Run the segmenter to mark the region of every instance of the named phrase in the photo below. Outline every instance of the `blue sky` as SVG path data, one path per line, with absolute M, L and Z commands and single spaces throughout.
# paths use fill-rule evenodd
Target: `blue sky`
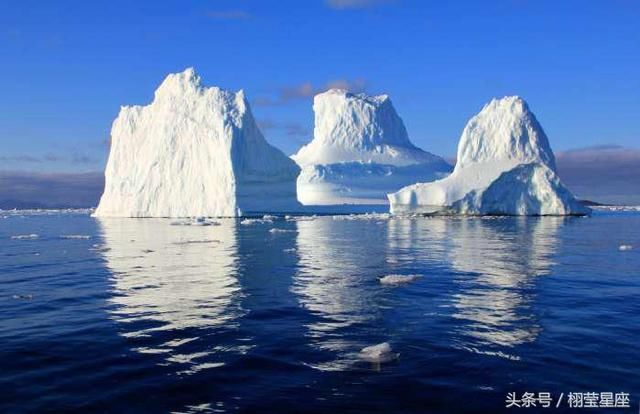
M 47 1 L 0 1 L 0 149 L 0 169 L 54 172 L 102 171 L 111 123 L 122 105 L 149 103 L 156 87 L 167 74 L 193 65 L 206 84 L 245 90 L 267 139 L 289 155 L 311 138 L 313 128 L 312 93 L 332 85 L 345 85 L 354 89 L 390 95 L 415 144 L 440 155 L 453 156 L 464 123 L 492 97 L 517 94 L 526 99 L 544 127 L 556 151 L 610 144 L 639 149 L 638 116 L 640 109 L 640 5 L 638 1 L 529 1 L 525 0 L 440 2 L 401 0 L 364 0 L 246 1 L 216 0 L 180 1 Z

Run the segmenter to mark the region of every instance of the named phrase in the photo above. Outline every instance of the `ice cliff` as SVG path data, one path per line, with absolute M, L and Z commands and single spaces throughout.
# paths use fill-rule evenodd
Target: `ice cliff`
M 510 215 L 563 215 L 586 214 L 590 211 L 577 201 L 556 175 L 555 160 L 546 135 L 525 101 L 519 97 L 507 97 L 493 100 L 468 122 L 460 138 L 455 169 L 451 175 L 438 181 L 414 184 L 388 195 L 392 213 L 437 213 L 481 215 L 499 214 Z
M 418 181 L 429 181 L 447 176 L 452 167 L 441 158 L 417 148 L 410 141 L 405 127 L 387 95 L 373 96 L 354 94 L 338 89 L 332 89 L 315 96 L 313 107 L 315 115 L 314 139 L 291 157 L 301 166 L 302 171 L 297 181 L 298 198 L 303 204 L 312 205 L 345 204 L 387 204 L 386 194 Z
M 205 87 L 192 68 L 183 72 L 169 75 L 157 89 L 152 103 L 146 106 L 123 106 L 112 127 L 110 152 L 105 173 L 105 189 L 94 215 L 106 217 L 150 217 L 237 216 L 247 212 L 289 211 L 297 207 L 295 182 L 300 169 L 293 161 L 267 142 L 257 126 L 243 92 L 229 92 L 216 87 Z

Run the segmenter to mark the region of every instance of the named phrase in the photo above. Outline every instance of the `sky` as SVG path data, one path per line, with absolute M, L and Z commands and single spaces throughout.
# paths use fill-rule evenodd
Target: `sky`
M 110 126 L 122 105 L 147 104 L 166 74 L 194 67 L 206 85 L 233 90 L 244 89 L 266 139 L 289 155 L 313 137 L 312 97 L 317 92 L 335 86 L 372 94 L 387 93 L 404 121 L 413 142 L 425 150 L 447 157 L 455 156 L 457 141 L 467 120 L 492 98 L 516 94 L 525 98 L 545 130 L 556 153 L 619 146 L 619 154 L 640 149 L 638 118 L 640 105 L 640 2 L 628 0 L 596 1 L 500 0 L 488 2 L 468 1 L 356 0 L 300 0 L 64 1 L 0 1 L 0 170 L 35 174 L 102 172 L 107 155 Z

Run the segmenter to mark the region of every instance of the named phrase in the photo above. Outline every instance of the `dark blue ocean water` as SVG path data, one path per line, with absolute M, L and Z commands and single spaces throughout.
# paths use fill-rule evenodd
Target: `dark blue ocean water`
M 244 225 L 235 220 L 223 220 L 219 226 L 175 226 L 168 220 L 143 219 L 95 220 L 86 214 L 8 215 L 0 219 L 0 412 L 110 412 L 114 413 L 209 412 L 303 413 L 546 412 L 569 411 L 564 400 L 559 409 L 504 409 L 507 392 L 550 392 L 554 399 L 572 392 L 629 392 L 632 408 L 604 412 L 637 412 L 640 395 L 640 213 L 598 213 L 589 218 L 434 218 L 392 219 L 373 217 L 351 220 L 322 217 L 311 220 L 284 220 Z M 400 357 L 382 365 L 361 360 L 359 352 L 363 347 L 388 341 Z M 379 278 L 389 274 L 422 275 L 411 283 L 397 287 L 381 285 Z M 634 246 L 621 252 L 621 244 Z M 32 238 L 11 238 L 33 234 Z

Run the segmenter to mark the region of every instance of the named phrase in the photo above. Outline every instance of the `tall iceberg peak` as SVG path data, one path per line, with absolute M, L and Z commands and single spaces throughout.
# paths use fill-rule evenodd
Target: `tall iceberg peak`
M 314 139 L 326 145 L 333 145 L 371 150 L 380 145 L 395 145 L 413 148 L 404 125 L 394 108 L 391 101 L 387 95 L 371 96 L 364 94 L 353 94 L 344 90 L 332 89 L 315 96 L 314 101 L 315 122 Z M 350 159 L 344 161 L 354 161 Z
M 288 211 L 297 207 L 295 181 L 299 171 L 297 165 L 277 149 L 268 144 L 257 126 L 243 92 L 231 92 L 215 87 L 204 87 L 194 70 L 190 68 L 180 73 L 168 75 L 156 91 L 153 102 L 146 106 L 123 107 L 112 126 L 112 143 L 105 173 L 105 189 L 96 212 L 95 216 L 147 217 L 236 216 L 242 212 L 261 211 Z
M 515 162 L 519 163 L 540 162 L 555 170 L 555 159 L 546 135 L 525 101 L 517 96 L 511 96 L 500 99 L 493 99 L 475 116 L 469 120 L 463 132 L 459 142 L 456 168 L 463 168 L 473 163 L 488 162 Z
M 399 213 L 492 214 L 521 215 L 561 215 L 586 214 L 590 211 L 578 202 L 560 181 L 555 171 L 555 159 L 547 138 L 542 128 L 524 100 L 516 96 L 491 100 L 477 115 L 470 119 L 463 131 L 458 148 L 458 161 L 451 175 L 438 181 L 414 184 L 388 195 L 392 212 Z
M 196 73 L 194 67 L 186 68 L 183 72 L 169 74 L 156 90 L 155 94 L 156 98 L 165 96 L 180 95 L 189 90 L 194 91 L 200 91 L 204 90 L 201 79 Z
M 315 96 L 313 107 L 315 118 L 314 137 L 312 141 L 303 147 L 292 158 L 301 165 L 334 163 L 341 162 L 372 162 L 395 165 L 410 165 L 434 160 L 434 156 L 419 149 L 411 143 L 402 119 L 398 115 L 388 95 L 369 96 L 365 94 L 354 94 L 342 89 L 331 89 Z
M 304 204 L 387 204 L 386 193 L 397 190 L 408 184 L 418 181 L 427 181 L 443 177 L 451 171 L 451 166 L 441 158 L 414 146 L 411 142 L 404 124 L 387 95 L 369 96 L 365 94 L 355 94 L 339 89 L 332 89 L 315 96 L 313 108 L 315 116 L 314 139 L 291 157 L 303 168 L 298 180 L 298 199 Z

